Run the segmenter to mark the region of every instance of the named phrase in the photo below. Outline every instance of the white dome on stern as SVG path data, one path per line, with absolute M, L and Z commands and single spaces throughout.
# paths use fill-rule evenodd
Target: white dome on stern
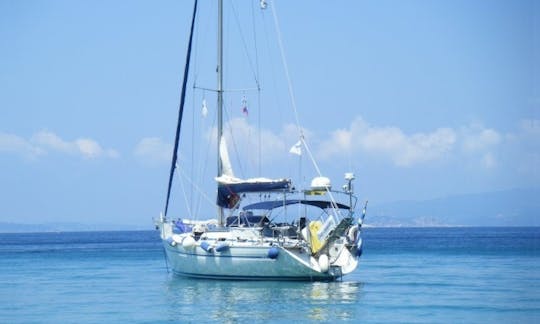
M 311 182 L 311 189 L 315 191 L 322 191 L 331 190 L 331 182 L 329 178 L 320 176 L 322 177 L 315 177 Z

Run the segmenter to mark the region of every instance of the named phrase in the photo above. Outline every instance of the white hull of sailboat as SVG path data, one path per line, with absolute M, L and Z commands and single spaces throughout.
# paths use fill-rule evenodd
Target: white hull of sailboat
M 317 259 L 300 247 L 286 247 L 277 245 L 279 241 L 267 242 L 259 242 L 251 240 L 244 241 L 242 240 L 224 243 L 216 240 L 200 240 L 196 243 L 190 234 L 182 234 L 164 235 L 163 243 L 168 265 L 175 274 L 189 277 L 219 279 L 244 280 L 278 280 L 329 281 L 338 279 L 357 268 L 358 257 L 354 255 L 346 248 L 342 247 L 339 253 L 330 259 L 330 263 L 326 267 L 322 267 Z M 184 240 L 191 244 L 183 244 Z
M 339 268 L 331 268 L 325 273 L 316 270 L 308 264 L 309 260 L 301 261 L 293 257 L 286 249 L 280 248 L 279 256 L 275 259 L 268 258 L 268 247 L 242 247 L 230 248 L 226 253 L 208 253 L 198 246 L 193 252 L 177 246 L 173 247 L 165 240 L 164 245 L 169 265 L 173 272 L 178 275 L 191 277 L 221 279 L 245 280 L 335 280 L 343 275 Z

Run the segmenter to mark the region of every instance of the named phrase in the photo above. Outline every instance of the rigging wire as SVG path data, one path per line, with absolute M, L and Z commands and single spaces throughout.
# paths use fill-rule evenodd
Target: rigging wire
M 207 10 L 201 8 L 200 13 L 195 32 L 194 55 L 192 72 L 193 76 L 193 88 L 197 88 L 199 77 L 199 72 L 200 68 L 199 64 L 203 64 L 199 58 L 200 52 L 199 48 L 201 43 L 206 45 L 210 28 L 211 19 L 205 19 L 204 15 Z M 204 6 L 206 4 L 203 2 L 200 6 Z
M 269 99 L 273 102 L 270 103 L 275 107 L 283 107 L 287 105 L 287 101 L 283 104 L 283 99 L 281 96 L 282 91 L 278 91 L 278 84 L 276 72 L 278 69 L 276 66 L 275 56 L 273 52 L 271 43 L 274 44 L 270 39 L 270 34 L 269 30 L 271 30 L 270 23 L 266 20 L 271 19 L 265 12 L 267 10 L 259 10 L 262 23 L 262 30 L 264 42 L 264 52 L 269 58 L 265 60 L 265 64 L 269 65 L 269 73 L 271 82 L 272 94 Z M 276 109 L 272 111 L 273 119 L 283 121 L 283 109 Z M 261 143 L 260 150 L 261 166 L 262 164 L 262 155 L 263 157 L 265 152 L 265 148 Z M 260 129 L 263 112 L 261 107 L 259 118 L 259 129 Z
M 258 176 L 262 176 L 262 145 L 261 124 L 261 114 L 262 110 L 261 101 L 261 88 L 258 84 L 257 99 L 258 108 L 257 113 L 257 127 L 259 131 L 258 136 L 258 159 L 257 163 L 258 167 Z M 258 57 L 257 35 L 256 32 L 256 23 L 255 16 L 254 1 L 252 1 L 251 4 L 252 28 L 253 34 L 253 39 L 255 54 L 255 62 L 256 74 L 257 78 L 260 78 L 259 62 Z
M 258 163 L 257 161 L 258 169 L 258 175 L 262 177 L 262 142 L 261 121 L 261 113 L 262 109 L 261 104 L 261 93 L 260 88 L 257 93 L 258 109 L 259 107 L 257 115 L 258 143 Z
M 181 123 L 183 114 L 185 99 L 187 82 L 190 62 L 192 45 L 194 27 L 197 10 L 197 0 L 195 0 L 192 19 L 189 40 L 186 56 L 186 61 L 184 71 L 184 76 L 182 84 L 181 96 L 180 101 L 179 107 L 178 120 L 176 130 L 175 142 L 173 152 L 169 177 L 165 207 L 164 212 L 164 217 L 168 216 L 167 215 L 172 183 L 175 168 L 178 154 L 178 147 L 180 136 Z
M 315 160 L 309 147 L 306 142 L 303 130 L 299 121 L 299 117 L 295 98 L 286 58 L 283 44 L 278 20 L 275 7 L 275 1 L 271 7 L 275 25 L 282 62 L 284 66 L 288 87 L 290 97 L 296 123 L 296 125 L 300 135 L 300 139 L 306 150 L 319 176 L 323 176 Z
M 185 189 L 185 186 L 183 181 L 179 181 L 180 186 L 183 194 L 186 207 L 189 217 L 191 220 L 193 217 L 192 208 L 188 199 L 188 197 L 187 193 Z M 180 167 L 177 163 L 176 167 L 180 173 L 181 169 Z M 190 182 L 190 187 L 192 190 L 193 186 L 193 182 Z M 192 198 L 192 195 L 190 195 L 190 198 Z
M 305 148 L 312 163 L 315 168 L 318 175 L 322 176 L 319 166 L 314 158 L 310 148 L 305 139 L 303 130 L 300 124 L 298 114 L 296 103 L 295 99 L 291 80 L 287 63 L 283 44 L 278 20 L 275 7 L 275 2 L 273 2 L 271 6 L 276 32 L 278 39 L 278 43 L 280 51 L 282 62 L 284 66 L 288 87 L 293 109 L 297 127 L 300 134 L 300 139 Z M 329 195 L 331 200 L 335 202 L 335 199 L 332 194 L 328 187 L 326 190 Z M 338 219 L 338 212 L 336 208 L 332 208 L 335 218 Z
M 244 51 L 248 63 L 252 73 L 256 88 L 252 89 L 229 89 L 224 92 L 241 91 L 244 97 L 247 90 L 257 90 L 258 114 L 258 130 L 259 128 L 258 137 L 258 152 L 255 163 L 258 167 L 257 171 L 260 177 L 262 160 L 261 155 L 262 139 L 261 141 L 260 123 L 261 89 L 259 77 L 259 66 L 258 51 L 256 43 L 255 24 L 253 2 L 251 7 L 252 19 L 251 18 L 254 41 L 253 43 L 255 48 L 254 54 L 255 64 L 253 62 L 253 57 L 250 53 L 244 33 L 240 21 L 238 12 L 234 5 L 233 1 L 230 1 L 230 5 L 232 13 Z M 238 143 L 234 139 L 232 128 L 230 132 L 232 138 L 236 155 L 238 160 Z M 252 127 L 248 127 L 248 133 L 247 140 L 250 147 L 253 139 L 251 135 Z M 242 175 L 244 172 L 244 168 L 240 163 L 240 168 Z M 247 119 L 248 113 L 247 111 L 243 111 Z M 230 126 L 231 117 L 228 115 Z M 236 106 L 231 104 L 231 108 Z
M 201 13 L 195 31 L 193 49 L 194 56 L 192 66 L 193 81 L 192 122 L 193 127 L 192 131 L 191 164 L 193 178 L 190 185 L 190 192 L 191 196 L 190 203 L 190 207 L 193 217 L 197 218 L 201 210 L 203 196 L 197 194 L 193 184 L 201 182 L 205 175 L 208 166 L 210 147 L 207 145 L 202 145 L 196 146 L 201 140 L 195 143 L 196 135 L 204 139 L 204 132 L 207 130 L 206 115 L 199 119 L 198 126 L 198 130 L 195 126 L 196 114 L 201 111 L 197 107 L 197 99 L 196 90 L 202 89 L 202 99 L 206 100 L 206 91 L 217 91 L 214 89 L 207 89 L 199 87 L 199 73 L 201 66 L 205 61 L 198 58 L 201 53 L 201 45 L 207 44 L 209 32 L 211 28 L 212 19 L 206 19 L 205 14 L 209 10 L 199 10 Z M 215 114 L 210 126 L 211 128 L 216 122 Z M 195 166 L 195 161 L 205 161 L 202 163 L 197 163 Z M 209 4 L 203 2 L 202 5 L 204 6 Z
M 186 180 L 199 192 L 201 197 L 206 199 L 210 204 L 214 204 L 216 202 L 211 200 L 199 186 L 197 186 L 196 182 L 195 184 L 192 180 L 185 172 L 182 168 L 178 167 L 178 169 L 180 173 L 181 176 Z
M 234 151 L 235 154 L 237 158 L 237 161 L 240 172 L 243 178 L 245 174 L 241 159 L 238 157 L 240 156 L 237 143 L 234 135 L 231 122 L 231 118 L 229 113 L 229 109 L 226 108 L 228 107 L 224 107 L 223 111 L 224 110 L 227 121 L 227 129 L 230 135 L 232 144 Z M 249 132 L 249 128 L 248 126 L 248 130 Z M 219 155 L 218 158 L 220 158 Z
M 299 120 L 295 97 L 293 91 L 292 84 L 286 59 L 280 30 L 279 24 L 276 13 L 274 1 L 271 6 L 274 21 L 281 57 L 285 72 L 288 86 L 289 96 L 290 96 L 297 128 L 302 138 L 303 136 L 303 132 Z
M 210 151 L 213 146 L 209 145 L 204 145 L 202 146 L 206 148 L 206 153 L 204 154 L 203 150 L 200 151 L 201 155 L 201 160 L 205 162 L 201 165 L 200 173 L 200 179 L 202 179 L 206 173 L 207 171 L 209 159 Z M 199 196 L 196 209 L 198 215 L 199 213 L 201 208 L 202 202 L 203 197 L 200 195 Z M 211 124 L 210 129 L 212 129 L 215 127 L 217 118 L 216 114 L 213 114 L 214 117 Z M 203 118 L 202 124 L 200 130 L 206 129 L 208 129 L 204 127 L 204 121 L 205 119 Z M 216 136 L 212 136 L 213 139 Z M 211 203 L 214 204 L 214 202 Z
M 194 170 L 195 152 L 195 127 L 191 126 L 191 150 L 190 154 L 191 162 L 190 160 L 191 169 Z M 189 218 L 193 218 L 191 212 L 193 208 L 193 185 L 191 185 L 189 191 L 190 195 L 189 203 L 187 200 L 186 202 L 186 206 L 188 210 L 188 214 L 191 214 Z M 192 120 L 191 125 L 195 125 L 195 97 L 196 96 L 192 95 L 192 105 L 191 114 Z M 184 192 L 184 187 L 182 184 L 182 189 Z M 183 195 L 186 195 L 185 191 Z
M 253 91 L 257 91 L 260 89 L 256 88 L 232 88 L 230 89 L 223 89 L 222 91 L 223 93 L 240 92 Z M 213 88 L 204 87 L 200 86 L 196 86 L 193 88 L 198 89 L 213 92 L 217 92 L 217 90 Z
M 246 138 L 247 142 L 247 147 L 252 147 L 256 144 L 253 143 L 253 127 L 250 126 L 249 119 L 249 115 L 248 102 L 244 92 L 243 94 L 241 104 L 243 117 L 246 122 L 247 126 L 247 134 Z M 246 154 L 247 157 L 246 162 L 248 164 L 246 168 L 247 169 L 246 176 L 247 174 L 251 168 L 253 162 L 252 155 L 250 154 Z
M 232 1 L 231 2 L 231 7 L 239 33 L 240 37 L 242 41 L 248 62 L 252 71 L 255 82 L 257 86 L 257 88 L 260 88 L 260 86 L 257 74 L 251 59 L 249 53 L 246 41 L 242 32 L 242 30 L 236 10 L 234 5 Z

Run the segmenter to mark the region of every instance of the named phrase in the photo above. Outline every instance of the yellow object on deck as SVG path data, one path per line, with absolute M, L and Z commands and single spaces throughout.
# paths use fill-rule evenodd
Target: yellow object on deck
M 304 192 L 308 195 L 325 195 L 326 193 L 326 191 L 324 190 L 309 190 Z
M 317 234 L 321 228 L 323 224 L 319 221 L 312 221 L 309 223 L 309 227 L 311 242 L 311 250 L 314 254 L 318 252 L 324 245 L 324 240 L 323 242 L 319 241 L 318 235 Z

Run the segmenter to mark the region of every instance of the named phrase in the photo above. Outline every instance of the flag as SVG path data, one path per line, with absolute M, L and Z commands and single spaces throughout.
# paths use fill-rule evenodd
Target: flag
M 247 100 L 245 96 L 243 96 L 241 104 L 242 104 L 242 113 L 247 117 L 249 113 L 248 110 L 247 104 Z
M 302 155 L 302 141 L 300 140 L 290 148 L 289 152 L 293 154 L 300 155 L 298 156 Z
M 206 99 L 203 99 L 202 104 L 202 110 L 201 112 L 203 117 L 206 117 L 208 115 L 208 111 Z

